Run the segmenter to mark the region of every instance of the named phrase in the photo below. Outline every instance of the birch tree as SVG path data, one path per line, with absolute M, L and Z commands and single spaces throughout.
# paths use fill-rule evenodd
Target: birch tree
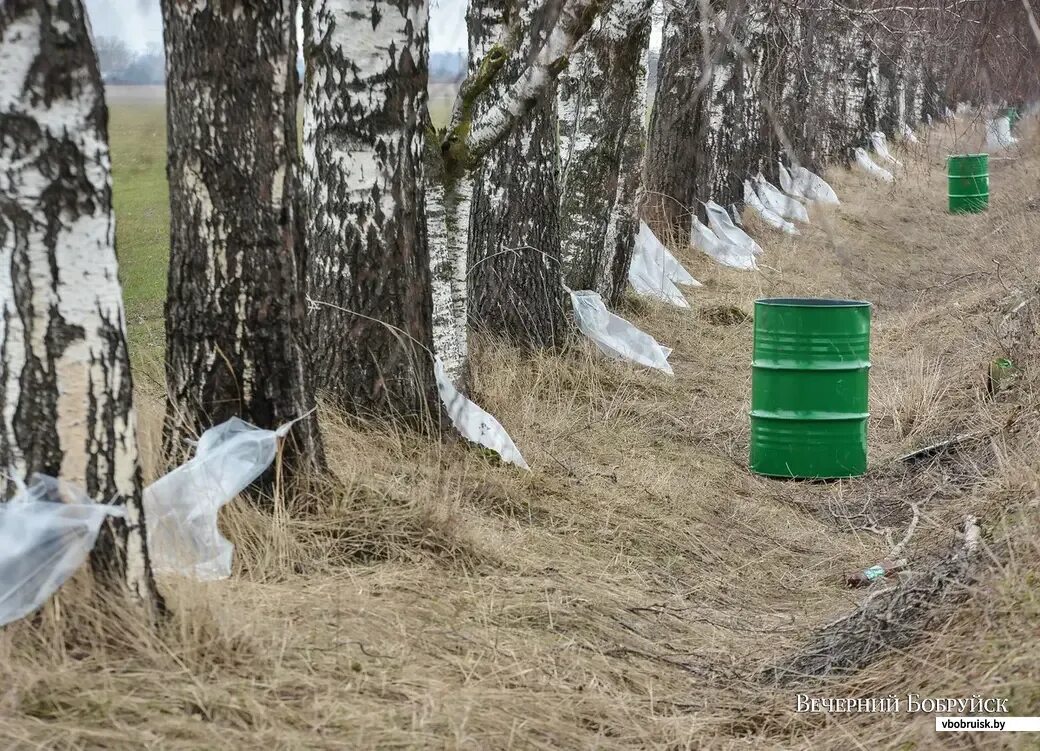
M 306 362 L 303 280 L 297 264 L 298 244 L 294 202 L 297 165 L 295 3 L 289 0 L 186 3 L 162 0 L 167 69 L 168 172 L 170 185 L 171 237 L 168 294 L 166 307 L 167 453 L 175 458 L 195 435 L 235 415 L 269 430 L 312 411 L 314 404 Z M 322 450 L 314 416 L 295 424 L 286 443 L 288 463 L 321 466 Z
M 306 66 L 303 157 L 307 190 L 306 228 L 308 293 L 313 299 L 308 322 L 313 380 L 341 407 L 357 414 L 380 414 L 422 419 L 434 412 L 437 397 L 433 373 L 431 272 L 424 211 L 423 156 L 427 118 L 428 8 L 423 0 L 398 2 L 349 0 L 308 0 L 304 9 Z
M 33 473 L 45 473 L 82 488 L 96 501 L 125 507 L 125 518 L 108 517 L 92 554 L 92 569 L 102 582 L 126 590 L 151 613 L 162 606 L 154 586 L 146 544 L 132 385 L 125 335 L 125 317 L 117 274 L 107 118 L 99 71 L 82 5 L 78 0 L 9 0 L 0 7 L 0 356 L 0 496 L 8 499 Z
M 664 20 L 655 99 L 648 132 L 644 182 L 647 195 L 646 209 L 659 218 L 676 226 L 686 228 L 689 213 L 696 201 L 696 179 L 690 167 L 696 162 L 699 98 L 696 93 L 703 70 L 700 12 L 697 3 L 674 3 L 669 6 Z
M 466 373 L 467 325 L 472 310 L 470 272 L 478 266 L 470 263 L 469 220 L 475 179 L 491 150 L 503 142 L 546 96 L 579 40 L 595 19 L 599 7 L 595 0 L 570 0 L 550 13 L 539 14 L 550 31 L 513 82 L 507 87 L 495 84 L 522 37 L 508 23 L 509 6 L 502 0 L 475 0 L 469 5 L 470 49 L 470 73 L 461 86 L 448 126 L 435 132 L 427 154 L 430 231 L 436 352 L 444 359 L 448 376 L 459 383 Z M 474 40 L 471 33 L 479 29 L 480 39 Z
M 642 120 L 645 109 L 645 55 L 648 45 L 652 0 L 617 0 L 588 34 L 581 49 L 572 56 L 568 70 L 561 75 L 559 97 L 561 180 L 561 240 L 563 267 L 567 285 L 573 289 L 593 289 L 609 300 L 613 295 L 613 266 L 620 242 L 622 253 L 635 224 L 625 219 L 633 215 L 635 197 L 623 180 L 622 165 L 632 129 L 643 130 Z
M 554 85 L 549 85 L 523 121 L 517 123 L 505 139 L 489 149 L 475 175 L 470 218 L 469 317 L 475 328 L 532 348 L 561 346 L 566 337 L 560 252 L 559 186 L 557 180 L 557 129 Z M 471 67 L 477 67 L 491 49 L 505 35 L 507 22 L 516 26 L 508 31 L 520 41 L 510 52 L 496 80 L 489 84 L 486 95 L 474 103 L 475 118 L 494 111 L 495 103 L 526 70 L 528 61 L 547 38 L 546 19 L 536 17 L 537 6 L 530 0 L 474 0 L 468 19 L 470 39 Z

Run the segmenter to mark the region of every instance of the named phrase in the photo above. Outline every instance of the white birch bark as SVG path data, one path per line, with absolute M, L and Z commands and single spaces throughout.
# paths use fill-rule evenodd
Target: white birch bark
M 0 374 L 0 498 L 8 497 L 34 473 L 44 473 L 81 487 L 96 501 L 125 506 L 126 519 L 108 518 L 91 558 L 96 575 L 125 588 L 150 610 L 159 606 L 147 554 L 132 386 L 125 335 L 125 317 L 117 273 L 106 112 L 99 73 L 83 8 L 78 0 L 13 0 L 0 8 Z
M 425 211 L 424 158 L 427 115 L 428 11 L 426 0 L 313 0 L 305 5 L 305 54 L 309 67 L 305 86 L 303 159 L 307 197 L 306 225 L 308 295 L 319 303 L 311 309 L 308 324 L 314 384 L 342 408 L 357 414 L 386 414 L 423 419 L 439 409 L 432 362 L 432 297 Z
M 429 235 L 433 313 L 433 349 L 443 362 L 446 375 L 459 390 L 464 392 L 468 374 L 468 309 L 467 302 L 468 230 L 472 182 L 468 173 L 453 180 L 441 177 L 433 177 L 427 181 L 427 219 Z
M 612 284 L 610 274 L 617 245 L 617 235 L 607 237 L 610 231 L 617 231 L 615 213 L 627 211 L 617 203 L 635 197 L 623 195 L 620 171 L 623 152 L 634 108 L 642 115 L 645 96 L 644 53 L 647 47 L 652 0 L 617 0 L 588 33 L 579 52 L 573 54 L 568 72 L 561 76 L 559 96 L 561 171 L 561 256 L 566 282 L 573 289 L 592 289 L 607 297 Z

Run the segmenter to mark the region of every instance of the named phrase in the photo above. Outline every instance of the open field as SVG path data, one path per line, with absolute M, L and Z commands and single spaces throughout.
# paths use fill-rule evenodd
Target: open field
M 905 695 L 1008 698 L 1009 715 L 1040 715 L 1040 487 L 1038 342 L 1028 333 L 1040 318 L 1036 302 L 1019 309 L 1027 334 L 1008 338 L 1001 324 L 1020 293 L 1035 291 L 1040 220 L 1040 157 L 1034 123 L 1025 123 L 1021 150 L 992 164 L 993 207 L 983 215 L 950 217 L 945 211 L 944 154 L 977 149 L 978 129 L 964 122 L 934 129 L 892 187 L 840 169 L 828 175 L 844 204 L 817 212 L 800 239 L 783 238 L 748 220 L 766 251 L 757 275 L 724 269 L 685 247 L 672 248 L 706 287 L 690 292 L 691 310 L 666 309 L 631 300 L 622 314 L 672 348 L 675 379 L 606 361 L 578 341 L 562 354 L 531 356 L 485 341 L 477 354 L 474 398 L 505 424 L 534 471 L 496 465 L 460 444 L 432 445 L 401 430 L 353 424 L 325 409 L 323 419 L 336 481 L 314 480 L 280 491 L 267 512 L 238 501 L 222 517 L 227 535 L 237 544 L 235 577 L 218 583 L 161 582 L 173 615 L 157 635 L 126 614 L 90 610 L 80 581 L 64 588 L 36 622 L 18 623 L 0 633 L 0 746 L 7 748 L 510 748 L 825 749 L 1037 748 L 1036 738 L 936 733 L 930 714 L 796 714 L 796 694 L 830 697 Z M 830 483 L 784 482 L 746 472 L 752 323 L 745 316 L 758 296 L 860 297 L 874 302 L 869 473 L 864 478 Z M 154 447 L 162 408 L 159 372 L 167 229 L 162 106 L 113 105 L 111 124 L 120 259 L 136 366 L 140 408 L 146 447 Z M 983 560 L 969 587 L 956 583 L 943 596 L 892 608 L 884 631 L 907 629 L 908 637 L 855 672 L 820 683 L 794 675 L 782 686 L 762 672 L 807 652 L 817 632 L 894 585 L 847 591 L 841 576 L 885 558 L 911 527 L 915 508 L 919 519 L 903 550 L 915 572 L 935 571 L 957 540 L 964 514 L 976 514 L 983 528 Z M 990 400 L 981 378 L 990 360 L 1005 355 L 1028 367 L 1009 392 Z M 964 432 L 978 432 L 954 451 L 910 465 L 897 460 L 902 453 Z M 323 510 L 309 515 L 292 513 L 316 498 Z M 840 663 L 847 644 L 827 656 Z

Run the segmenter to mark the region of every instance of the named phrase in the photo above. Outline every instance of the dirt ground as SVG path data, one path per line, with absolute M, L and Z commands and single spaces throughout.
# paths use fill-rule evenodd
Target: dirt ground
M 781 236 L 745 218 L 765 251 L 758 274 L 728 270 L 685 246 L 673 249 L 705 287 L 688 292 L 692 310 L 657 307 L 634 299 L 620 313 L 673 349 L 674 378 L 610 362 L 579 341 L 562 354 L 531 356 L 485 341 L 476 355 L 474 399 L 501 420 L 533 468 L 530 473 L 497 464 L 463 444 L 432 445 L 401 430 L 355 425 L 326 410 L 323 415 L 335 482 L 314 480 L 277 493 L 268 512 L 240 500 L 226 509 L 223 524 L 236 547 L 236 575 L 223 583 L 161 582 L 173 615 L 156 634 L 127 613 L 97 612 L 79 580 L 66 587 L 36 620 L 0 632 L 0 745 L 6 748 L 498 748 L 827 749 L 1039 748 L 1027 735 L 937 733 L 930 713 L 798 713 L 796 697 L 1004 697 L 1011 715 L 1040 715 L 1040 515 L 1036 351 L 1032 339 L 1040 214 L 1040 160 L 1034 123 L 1023 122 L 1019 148 L 991 163 L 992 206 L 984 215 L 952 216 L 945 211 L 945 154 L 978 149 L 979 128 L 963 120 L 922 133 L 922 146 L 895 152 L 906 164 L 891 187 L 860 173 L 833 170 L 827 175 L 843 205 L 816 210 L 799 238 Z M 764 296 L 841 296 L 873 301 L 869 472 L 861 479 L 814 483 L 765 479 L 746 471 L 752 325 L 753 299 Z M 849 670 L 838 670 L 857 644 L 834 641 L 825 654 L 828 676 L 785 672 L 867 601 L 892 604 L 864 637 L 878 640 Z M 889 580 L 864 591 L 844 588 L 844 572 L 874 564 L 898 547 L 911 564 L 906 583 Z M 952 575 L 945 563 L 966 545 L 959 535 L 967 514 L 976 516 L 983 534 L 975 562 Z M 990 361 L 1008 355 L 1025 369 L 1007 391 L 990 398 L 983 377 Z M 159 394 L 141 389 L 141 420 L 152 457 L 162 408 Z M 902 454 L 967 433 L 950 451 L 906 463 Z

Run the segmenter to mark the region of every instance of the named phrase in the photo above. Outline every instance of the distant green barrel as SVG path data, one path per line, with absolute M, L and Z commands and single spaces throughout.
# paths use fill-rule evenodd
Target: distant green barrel
M 1019 113 L 1017 109 L 1012 107 L 1008 109 L 1007 114 L 1008 119 L 1010 128 L 1014 128 L 1020 118 Z
M 759 299 L 755 304 L 752 384 L 750 470 L 761 475 L 806 478 L 835 478 L 861 475 L 866 471 L 867 453 L 868 388 L 871 303 L 861 301 L 802 298 Z
M 948 157 L 948 189 L 949 211 L 953 213 L 979 213 L 985 210 L 989 202 L 988 154 L 952 155 Z

